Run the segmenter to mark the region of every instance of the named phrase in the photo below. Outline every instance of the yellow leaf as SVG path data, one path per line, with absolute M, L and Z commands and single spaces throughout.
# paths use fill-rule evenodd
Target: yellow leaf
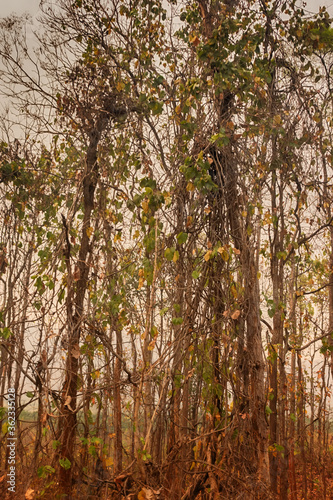
M 274 126 L 275 125 L 280 125 L 282 120 L 281 121 L 281 116 L 279 115 L 275 115 L 273 119 Z
M 173 257 L 173 262 L 177 262 L 177 261 L 179 258 L 179 252 L 177 251 L 175 251 Z
M 144 200 L 142 203 L 142 207 L 145 213 L 147 213 L 149 208 L 149 205 L 147 200 Z
M 138 494 L 137 498 L 139 499 L 137 500 L 146 500 L 146 495 L 144 489 L 142 489 Z
M 212 250 L 211 250 L 207 251 L 207 252 L 204 257 L 204 260 L 207 262 L 209 260 L 212 253 Z
M 229 254 L 226 248 L 227 247 L 221 246 L 223 247 L 218 248 L 218 254 L 219 252 L 222 258 L 225 262 L 228 261 L 229 257 Z
M 186 189 L 188 192 L 193 191 L 194 191 L 195 187 L 193 183 L 189 182 L 188 183 L 186 187 Z
M 88 227 L 86 230 L 86 233 L 89 238 L 90 238 L 93 232 L 93 228 L 92 227 Z
M 2 426 L 2 434 L 6 435 L 5 434 L 7 433 L 8 429 L 8 422 L 5 422 Z
M 170 205 L 172 200 L 171 197 L 170 192 L 164 192 L 163 195 L 165 202 L 166 206 L 169 206 Z
M 107 467 L 111 467 L 113 464 L 113 459 L 111 457 L 107 457 L 105 460 L 105 466 Z
M 180 114 L 181 112 L 181 106 L 179 105 L 177 105 L 175 109 L 176 114 Z
M 138 286 L 138 290 L 141 289 L 144 284 L 144 280 L 145 281 L 143 277 L 140 277 L 139 280 Z
M 155 339 L 151 341 L 148 346 L 148 350 L 152 351 L 152 349 L 153 351 L 155 346 L 156 340 L 157 339 Z
M 271 224 L 272 222 L 272 217 L 269 211 L 266 211 L 266 212 L 263 219 L 263 224 Z

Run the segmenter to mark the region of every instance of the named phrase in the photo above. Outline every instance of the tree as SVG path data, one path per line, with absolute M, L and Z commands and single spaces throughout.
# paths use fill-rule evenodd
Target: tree
M 331 350 L 331 219 L 330 88 L 331 21 L 324 9 L 310 18 L 293 2 L 196 2 L 165 5 L 158 1 L 122 2 L 95 0 L 61 0 L 55 5 L 44 3 L 35 39 L 36 49 L 31 51 L 24 34 L 25 19 L 12 18 L 2 20 L 1 69 L 2 92 L 12 100 L 11 112 L 3 119 L 0 174 L 5 235 L 0 242 L 0 269 L 3 289 L 1 370 L 6 374 L 1 393 L 3 407 L 8 383 L 15 383 L 18 415 L 36 401 L 34 457 L 29 487 L 53 495 L 100 495 L 103 488 L 115 497 L 159 495 L 164 498 L 235 498 L 240 493 L 255 498 L 296 498 L 301 468 L 303 472 L 303 496 L 308 495 L 307 470 L 321 474 L 323 495 L 328 496 L 328 361 Z M 19 141 L 4 137 L 18 110 L 27 118 L 11 129 L 21 133 Z M 39 324 L 28 344 L 27 323 Z M 19 420 L 18 430 L 24 450 L 24 423 Z M 23 454 L 19 465 L 22 469 L 28 463 Z M 315 453 L 319 463 L 311 462 L 310 453 Z M 321 78 L 319 63 L 325 69 L 325 79 Z M 20 310 L 14 297 L 22 297 Z M 305 435 L 311 429 L 309 447 Z M 315 381 L 315 362 L 320 380 Z

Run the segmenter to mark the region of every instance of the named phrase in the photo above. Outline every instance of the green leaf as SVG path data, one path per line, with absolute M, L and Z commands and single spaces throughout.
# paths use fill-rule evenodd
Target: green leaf
M 188 238 L 188 234 L 182 232 L 177 235 L 177 240 L 179 244 L 180 245 L 185 243 L 186 242 Z
M 153 326 L 151 329 L 151 335 L 154 339 L 158 334 L 158 331 L 156 326 Z
M 183 318 L 179 317 L 174 318 L 172 319 L 172 323 L 175 325 L 181 325 L 183 322 Z
M 65 293 L 65 289 L 63 289 L 59 292 L 58 297 L 59 304 L 60 303 L 62 303 L 63 299 L 64 301 Z
M 140 185 L 142 187 L 151 188 L 152 190 L 156 189 L 156 181 L 154 179 L 150 178 L 143 178 L 142 180 L 141 178 Z
M 172 261 L 174 256 L 175 251 L 175 247 L 170 247 L 172 248 L 167 248 L 164 253 L 165 258 L 169 261 Z
M 52 466 L 49 465 L 38 467 L 37 474 L 39 478 L 43 478 L 47 477 L 48 474 L 52 474 L 56 471 L 55 470 Z
M 59 462 L 60 466 L 66 470 L 70 469 L 71 467 L 71 462 L 67 459 L 69 458 L 65 458 L 63 459 L 59 459 Z
M 12 335 L 12 333 L 8 327 L 3 327 L 5 328 L 0 328 L 0 337 L 6 340 Z
M 274 303 L 270 309 L 268 309 L 268 314 L 270 318 L 274 318 L 273 317 L 275 314 L 276 309 L 276 305 Z
M 170 307 L 165 307 L 161 309 L 159 313 L 161 317 L 162 316 L 163 316 L 168 312 L 169 308 Z
M 274 446 L 276 450 L 277 451 L 281 453 L 284 453 L 284 447 L 281 445 L 277 445 L 279 444 L 275 443 Z
M 61 445 L 61 442 L 57 440 L 53 440 L 52 442 L 52 446 L 53 450 L 57 450 Z
M 273 413 L 270 407 L 268 406 L 266 406 L 265 410 L 267 415 L 269 415 Z

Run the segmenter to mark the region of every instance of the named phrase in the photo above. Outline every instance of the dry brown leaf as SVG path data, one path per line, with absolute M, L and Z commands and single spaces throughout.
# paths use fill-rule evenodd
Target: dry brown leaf
M 30 488 L 29 487 L 25 494 L 25 499 L 28 500 L 33 500 L 35 497 L 35 490 L 34 490 Z
M 80 349 L 79 344 L 75 344 L 73 347 L 73 349 L 71 351 L 72 356 L 76 359 L 78 359 L 79 358 L 81 353 L 80 354 Z
M 196 46 L 200 43 L 200 39 L 195 35 L 196 36 L 190 37 L 190 43 L 195 46 Z
M 68 395 L 66 398 L 65 403 L 64 401 L 64 406 L 66 406 L 72 411 L 74 410 L 72 409 L 70 404 L 72 400 L 72 397 Z
M 239 318 L 238 317 L 240 316 L 240 310 L 236 310 L 231 316 L 231 318 L 235 320 Z

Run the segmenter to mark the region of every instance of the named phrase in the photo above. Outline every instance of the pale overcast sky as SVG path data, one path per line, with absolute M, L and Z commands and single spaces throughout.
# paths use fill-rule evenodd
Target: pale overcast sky
M 9 15 L 12 13 L 21 14 L 28 11 L 33 18 L 38 12 L 40 0 L 0 0 L 0 17 L 4 17 Z M 314 11 L 318 10 L 319 6 L 324 5 L 327 7 L 331 15 L 333 16 L 333 0 L 307 0 L 308 10 Z
M 4 17 L 9 15 L 13 13 L 18 14 L 22 14 L 27 12 L 33 17 L 38 13 L 40 0 L 0 0 L 0 17 Z

